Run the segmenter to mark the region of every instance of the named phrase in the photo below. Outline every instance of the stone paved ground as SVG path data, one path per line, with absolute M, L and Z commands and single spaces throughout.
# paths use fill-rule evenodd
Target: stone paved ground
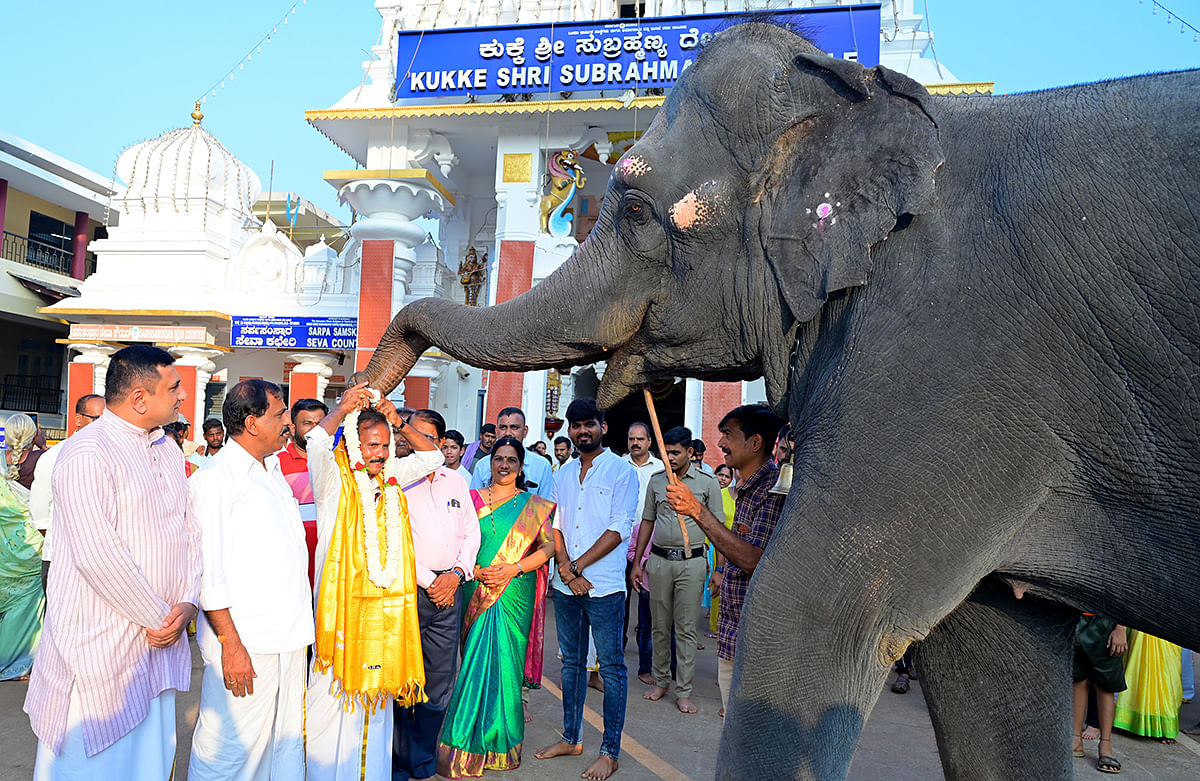
M 620 777 L 629 781 L 711 779 L 722 720 L 716 715 L 720 706 L 716 678 L 715 640 L 703 640 L 708 647 L 699 654 L 695 700 L 701 712 L 688 717 L 676 712 L 670 696 L 654 704 L 641 698 L 644 686 L 634 678 L 629 693 Z M 854 781 L 928 781 L 942 778 L 934 736 L 917 682 L 911 692 L 902 696 L 884 691 L 866 726 L 849 777 Z M 599 692 L 589 691 L 584 757 L 538 761 L 531 756 L 535 750 L 556 740 L 561 721 L 559 664 L 555 658 L 553 618 L 549 616 L 545 687 L 530 696 L 533 720 L 527 731 L 523 766 L 511 773 L 487 773 L 492 781 L 523 781 L 576 779 L 598 750 L 601 704 Z M 1200 742 L 1181 735 L 1179 745 L 1169 746 L 1116 733 L 1115 750 L 1125 769 L 1120 778 L 1130 781 L 1193 781 L 1200 778 Z M 0 781 L 26 781 L 31 775 L 35 743 L 21 706 L 27 685 L 19 682 L 3 682 L 0 691 Z M 179 762 L 185 766 L 198 707 L 200 659 L 196 653 L 192 692 L 179 698 Z M 1087 759 L 1076 760 L 1078 779 L 1109 778 L 1095 770 L 1095 742 L 1089 742 Z M 1185 706 L 1181 720 L 1189 725 L 1200 721 L 1200 702 Z M 636 673 L 636 652 L 626 656 Z M 979 729 L 987 730 L 986 719 Z

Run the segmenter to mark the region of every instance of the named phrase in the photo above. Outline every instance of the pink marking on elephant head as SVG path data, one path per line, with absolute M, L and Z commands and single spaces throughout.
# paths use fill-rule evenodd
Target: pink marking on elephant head
M 702 226 L 712 221 L 716 215 L 720 196 L 718 182 L 711 181 L 703 184 L 687 193 L 678 201 L 671 206 L 670 215 L 673 222 L 679 229 L 688 230 Z
M 652 166 L 643 158 L 638 156 L 628 156 L 621 159 L 618 164 L 618 170 L 624 179 L 629 179 L 635 177 L 644 175 L 652 170 Z

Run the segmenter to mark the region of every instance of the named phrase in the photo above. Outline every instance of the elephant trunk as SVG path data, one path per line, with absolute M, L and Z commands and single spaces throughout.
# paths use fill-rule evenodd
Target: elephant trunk
M 587 249 L 597 243 L 589 241 L 545 281 L 513 300 L 490 307 L 473 307 L 434 297 L 420 299 L 400 310 L 387 328 L 367 367 L 356 376 L 356 381 L 365 380 L 385 394 L 394 389 L 412 368 L 425 350 L 434 345 L 459 360 L 479 368 L 504 371 L 525 371 L 564 367 L 602 360 L 608 352 L 629 340 L 639 327 L 645 305 L 629 302 L 625 290 L 639 290 L 626 279 L 620 281 L 623 290 L 616 290 L 616 274 L 604 272 L 609 266 Z

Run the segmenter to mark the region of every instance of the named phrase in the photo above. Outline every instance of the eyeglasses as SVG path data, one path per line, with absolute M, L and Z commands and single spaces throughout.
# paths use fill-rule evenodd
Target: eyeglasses
M 94 415 L 89 415 L 85 413 L 77 413 L 84 417 L 94 421 L 99 419 L 101 417 L 100 415 L 92 416 Z

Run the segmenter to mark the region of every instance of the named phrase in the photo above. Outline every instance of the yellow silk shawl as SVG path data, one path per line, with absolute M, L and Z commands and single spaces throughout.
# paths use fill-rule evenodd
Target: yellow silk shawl
M 341 698 L 348 712 L 360 704 L 370 713 L 394 699 L 407 707 L 427 700 L 418 617 L 415 560 L 407 505 L 403 490 L 399 490 L 403 545 L 400 551 L 381 552 L 381 563 L 388 564 L 388 556 L 403 556 L 400 574 L 388 589 L 380 589 L 368 577 L 363 544 L 364 514 L 343 440 L 334 453 L 342 477 L 338 511 L 322 573 L 316 615 L 315 662 L 322 672 L 332 669 L 334 694 Z M 386 543 L 385 502 L 377 502 L 375 522 L 367 539 L 372 544 Z M 375 478 L 383 489 L 382 475 Z

